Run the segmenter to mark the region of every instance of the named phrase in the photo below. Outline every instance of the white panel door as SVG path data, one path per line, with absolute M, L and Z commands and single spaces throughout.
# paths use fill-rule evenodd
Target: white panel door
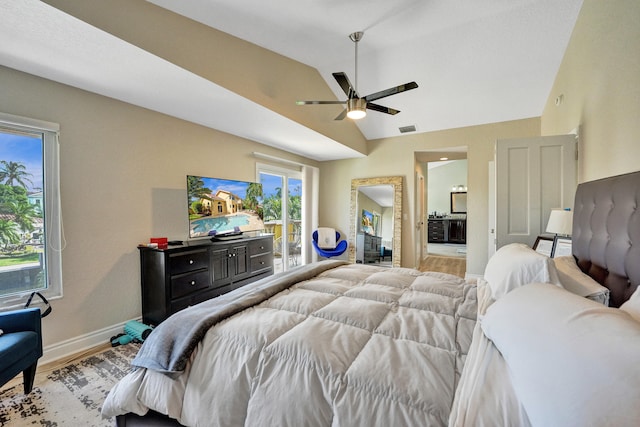
M 498 140 L 496 146 L 496 248 L 515 242 L 524 243 L 532 247 L 537 236 L 544 233 L 551 209 L 573 208 L 573 204 L 576 185 L 576 144 L 575 135 L 556 136 L 516 139 Z

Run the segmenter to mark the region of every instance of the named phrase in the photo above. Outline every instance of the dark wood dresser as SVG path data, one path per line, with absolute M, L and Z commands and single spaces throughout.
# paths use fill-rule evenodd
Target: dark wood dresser
M 439 218 L 431 219 L 428 220 L 428 243 L 466 243 L 466 218 Z
M 356 263 L 372 263 L 380 261 L 381 253 L 381 237 L 372 235 L 365 233 L 358 233 L 356 237 Z
M 267 276 L 273 274 L 273 235 L 253 237 L 246 237 L 238 240 L 201 243 L 170 247 L 166 249 L 157 249 L 140 246 L 142 301 L 142 322 L 149 325 L 157 325 L 174 313 L 182 309 L 220 295 Z

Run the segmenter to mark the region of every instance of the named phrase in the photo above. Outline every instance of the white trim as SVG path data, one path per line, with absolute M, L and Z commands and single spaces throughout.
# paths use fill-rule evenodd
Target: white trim
M 76 354 L 94 347 L 110 342 L 111 337 L 123 332 L 125 324 L 129 321 L 125 321 L 90 333 L 81 335 L 61 342 L 44 347 L 42 358 L 37 362 L 41 365 Z M 142 318 L 130 319 L 140 321 Z
M 56 123 L 30 118 L 3 113 L 0 112 L 0 122 L 13 126 L 20 126 L 30 128 L 39 131 L 44 130 L 57 133 L 60 129 L 60 125 Z
M 270 155 L 258 152 L 252 152 L 253 156 L 259 159 L 285 164 L 291 166 L 302 167 L 307 166 L 311 166 L 306 164 Z

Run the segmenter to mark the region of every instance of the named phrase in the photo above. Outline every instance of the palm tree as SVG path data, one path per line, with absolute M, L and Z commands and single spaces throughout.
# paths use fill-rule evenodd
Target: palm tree
M 4 220 L 0 220 L 0 243 L 4 245 L 5 249 L 10 245 L 19 243 L 20 239 L 19 235 L 16 230 L 17 226 L 15 222 Z
M 263 197 L 262 184 L 256 183 L 250 183 L 247 189 L 246 194 L 246 198 L 244 202 L 247 209 L 255 210 L 258 206 L 258 199 Z
M 202 199 L 210 199 L 209 194 L 213 191 L 210 189 L 205 187 L 203 179 L 199 177 L 195 176 L 187 176 L 187 184 L 188 200 L 190 201 Z
M 269 195 L 263 202 L 264 219 L 268 221 L 282 219 L 282 189 L 279 187 L 277 187 L 275 193 Z
M 18 184 L 23 187 L 27 187 L 25 181 L 33 185 L 33 182 L 27 177 L 33 175 L 26 172 L 26 167 L 22 164 L 17 162 L 1 160 L 0 163 L 0 181 L 4 181 L 5 184 L 11 186 Z
M 35 207 L 31 204 L 27 202 L 23 202 L 19 203 L 11 202 L 9 205 L 10 209 L 14 216 L 14 221 L 24 233 L 34 231 L 33 221 L 37 214 Z

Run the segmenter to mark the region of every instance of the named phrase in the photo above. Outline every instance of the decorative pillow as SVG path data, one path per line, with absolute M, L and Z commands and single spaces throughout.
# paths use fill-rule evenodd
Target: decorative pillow
M 502 247 L 490 258 L 485 270 L 484 277 L 490 286 L 493 298 L 497 300 L 510 291 L 530 283 L 539 282 L 551 283 L 560 286 L 560 282 L 552 259 L 536 252 L 525 244 L 513 243 Z
M 640 322 L 640 285 L 632 295 L 629 300 L 628 300 L 620 306 L 620 310 L 622 310 L 626 312 L 639 322 Z
M 640 419 L 640 372 L 637 365 L 640 352 L 640 324 L 618 309 L 606 307 L 550 284 L 540 283 L 522 287 L 511 292 L 493 304 L 481 321 L 484 334 L 493 341 L 508 365 L 514 389 L 525 409 L 532 425 L 547 426 L 637 426 Z
M 565 289 L 579 296 L 593 300 L 607 306 L 609 305 L 609 297 L 610 293 L 609 289 L 599 284 L 589 276 L 583 273 L 577 265 L 573 256 L 563 256 L 554 258 L 554 262 L 560 282 Z

